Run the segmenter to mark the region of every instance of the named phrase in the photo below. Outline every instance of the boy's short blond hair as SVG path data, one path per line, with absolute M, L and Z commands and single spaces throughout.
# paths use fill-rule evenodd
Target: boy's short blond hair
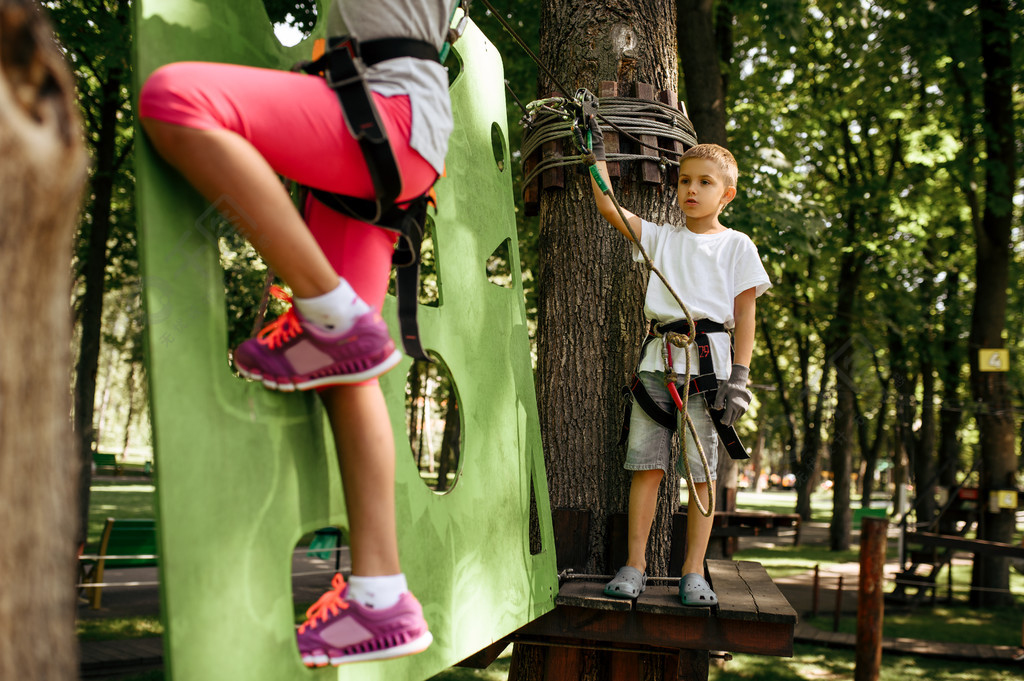
M 716 165 L 722 173 L 722 177 L 727 187 L 736 187 L 738 177 L 738 165 L 733 155 L 725 148 L 717 144 L 707 143 L 697 145 L 685 151 L 679 158 L 680 165 L 687 158 L 696 158 L 710 161 Z

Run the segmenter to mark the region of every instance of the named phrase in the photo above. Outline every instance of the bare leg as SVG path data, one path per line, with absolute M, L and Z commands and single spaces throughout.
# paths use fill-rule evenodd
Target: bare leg
M 658 491 L 664 472 L 660 469 L 634 471 L 630 491 L 628 517 L 628 556 L 627 565 L 642 572 L 646 571 L 646 551 L 650 530 L 657 507 Z
M 352 560 L 352 574 L 362 576 L 396 575 L 400 572 L 396 529 L 394 481 L 395 477 L 395 450 L 392 430 L 382 392 L 378 384 L 336 386 L 323 391 L 321 395 L 327 409 L 336 443 L 350 527 L 350 545 Z
M 704 576 L 704 562 L 713 523 L 713 513 L 708 517 L 703 517 L 696 503 L 698 493 L 705 509 L 708 505 L 708 483 L 704 483 L 695 483 L 688 494 L 687 531 L 687 548 L 686 555 L 682 568 L 682 575 L 694 573 Z
M 273 269 L 287 282 L 297 297 L 310 298 L 324 294 L 336 288 L 340 280 L 305 224 L 280 179 L 263 157 L 247 140 L 233 132 L 225 130 L 202 130 L 144 118 L 142 124 L 149 138 L 163 158 L 179 171 L 209 201 L 221 208 Z

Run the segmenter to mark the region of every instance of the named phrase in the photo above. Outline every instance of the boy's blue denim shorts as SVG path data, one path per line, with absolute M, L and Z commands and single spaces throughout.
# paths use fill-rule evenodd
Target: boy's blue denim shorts
M 662 427 L 647 415 L 634 401 L 631 411 L 625 468 L 634 471 L 662 469 L 667 475 L 671 458 L 674 432 Z M 688 396 L 687 409 L 698 436 L 702 442 L 712 482 L 717 479 L 718 436 L 702 395 L 692 395 Z M 665 372 L 640 372 L 639 377 L 654 402 L 667 410 L 673 402 L 666 384 Z M 696 445 L 687 427 L 687 453 L 693 482 L 697 483 L 709 481 Z M 681 477 L 686 477 L 682 454 L 677 457 L 676 472 Z M 681 382 L 677 387 L 681 395 L 682 387 Z

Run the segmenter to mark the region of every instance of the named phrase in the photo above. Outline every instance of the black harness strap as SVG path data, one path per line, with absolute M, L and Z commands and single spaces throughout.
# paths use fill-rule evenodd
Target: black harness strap
M 419 359 L 430 359 L 420 343 L 416 314 L 418 305 L 420 251 L 429 197 L 422 196 L 403 204 L 394 203 L 402 189 L 401 176 L 389 141 L 364 75 L 366 68 L 386 60 L 407 57 L 439 62 L 437 48 L 427 42 L 405 38 L 390 38 L 361 42 L 350 36 L 329 38 L 325 53 L 317 60 L 300 64 L 297 68 L 308 73 L 323 75 L 338 97 L 346 125 L 360 146 L 375 190 L 375 200 L 362 199 L 311 187 L 314 197 L 332 209 L 354 218 L 398 233 L 400 237 L 392 262 L 397 267 L 396 290 L 400 331 L 406 353 Z
M 702 394 L 719 438 L 732 459 L 741 460 L 749 457 L 734 428 L 720 423 L 724 410 L 715 409 L 714 405 L 717 395 L 718 382 L 715 372 L 708 333 L 727 333 L 723 324 L 704 319 L 696 320 L 696 334 L 694 340 L 698 349 L 698 374 L 690 379 L 689 394 Z M 675 430 L 677 426 L 676 408 L 673 404 L 670 411 L 657 406 L 635 371 L 624 391 L 624 395 L 631 395 L 638 405 L 659 425 L 670 430 Z M 657 337 L 666 333 L 687 333 L 690 325 L 683 319 L 660 325 L 651 320 L 648 335 L 642 344 L 640 354 L 641 361 L 650 343 Z M 620 444 L 626 443 L 632 400 L 627 400 Z

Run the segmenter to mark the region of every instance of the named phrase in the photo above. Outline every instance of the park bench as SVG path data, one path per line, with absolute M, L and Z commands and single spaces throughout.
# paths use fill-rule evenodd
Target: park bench
M 588 649 L 607 650 L 611 681 L 623 681 L 641 678 L 641 654 L 655 654 L 664 662 L 666 677 L 686 681 L 707 681 L 711 651 L 792 657 L 796 613 L 760 563 L 747 561 L 706 560 L 707 576 L 719 599 L 718 607 L 688 607 L 680 605 L 677 579 L 651 579 L 644 593 L 634 601 L 604 596 L 603 585 L 611 576 L 596 578 L 566 576 L 560 587 L 554 610 L 465 661 L 460 666 L 484 668 L 511 642 L 542 645 L 546 681 L 575 681 L 583 676 L 582 651 Z
M 121 465 L 117 460 L 114 454 L 107 453 L 93 452 L 92 456 L 94 464 L 98 472 L 99 468 L 112 468 L 117 475 L 121 474 L 123 470 Z
M 79 557 L 79 583 L 87 592 L 91 609 L 100 609 L 104 574 L 105 569 L 137 567 L 157 567 L 156 542 L 156 522 L 151 519 L 123 519 L 107 518 L 101 538 L 97 554 L 85 554 Z

